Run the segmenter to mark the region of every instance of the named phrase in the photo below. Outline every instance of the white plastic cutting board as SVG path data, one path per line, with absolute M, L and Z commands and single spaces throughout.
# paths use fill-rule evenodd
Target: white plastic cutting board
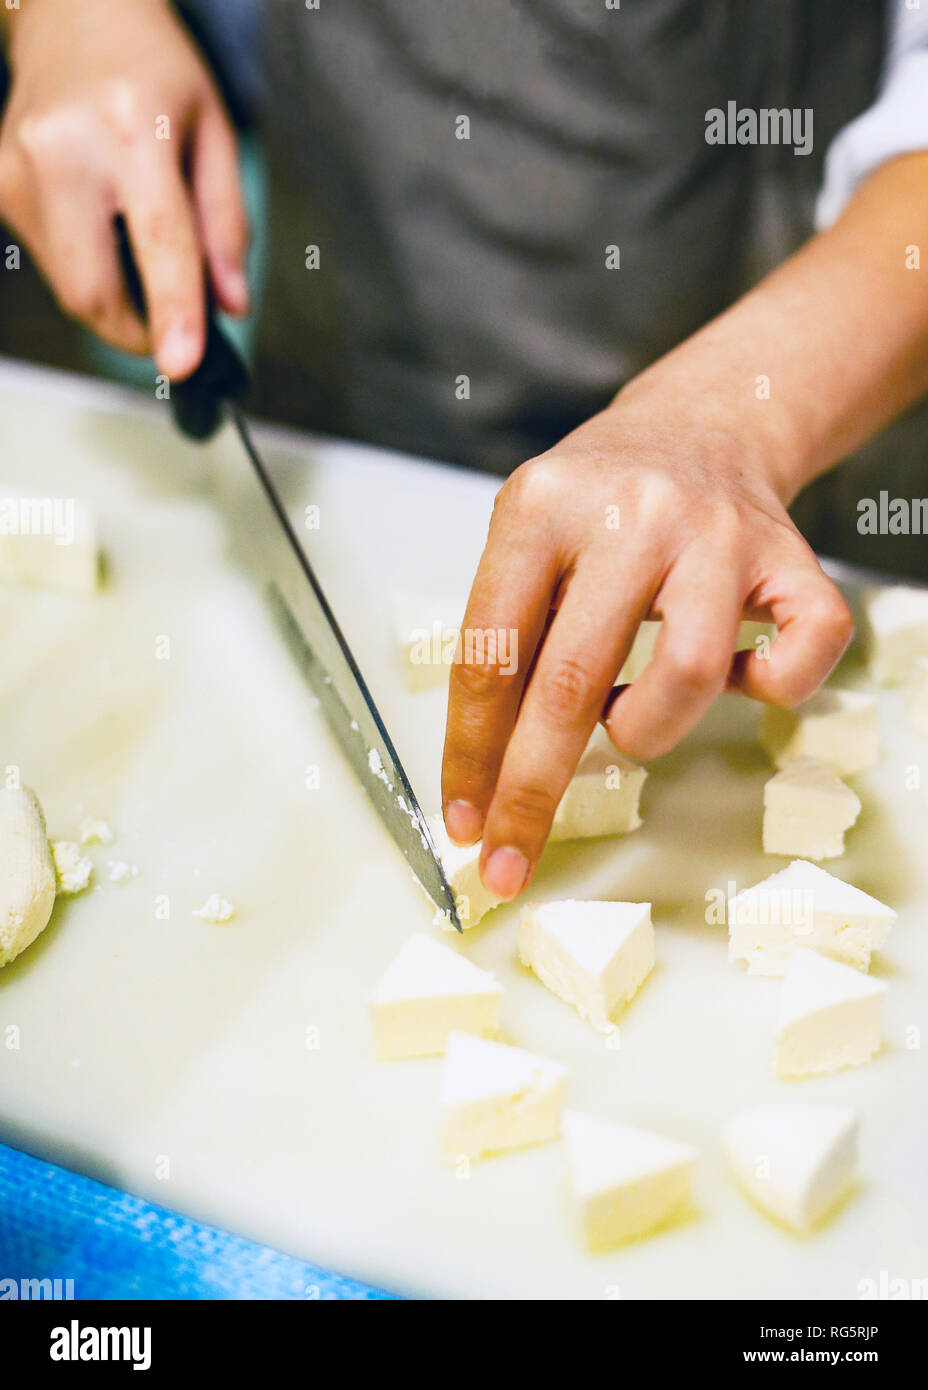
M 727 965 L 725 928 L 705 924 L 704 893 L 733 879 L 740 889 L 783 865 L 759 852 L 762 788 L 770 771 L 755 741 L 757 707 L 729 697 L 679 750 L 654 765 L 644 791 L 644 827 L 626 839 L 556 846 L 534 882 L 536 897 L 591 896 L 653 901 L 659 964 L 622 1021 L 619 1049 L 611 1049 L 515 961 L 516 909 L 499 909 L 458 946 L 505 983 L 504 1020 L 511 1040 L 569 1065 L 569 1103 L 692 1143 L 701 1151 L 697 1216 L 653 1239 L 596 1258 L 583 1252 L 566 1195 L 559 1144 L 476 1164 L 466 1176 L 439 1167 L 436 1131 L 440 1060 L 374 1063 L 364 997 L 402 941 L 430 924 L 430 910 L 340 757 L 251 580 L 237 565 L 205 482 L 206 461 L 221 465 L 225 439 L 202 454 L 178 439 L 157 406 L 71 379 L 8 366 L 0 370 L 0 482 L 91 498 L 111 567 L 108 589 L 93 601 L 0 590 L 0 767 L 16 763 L 41 796 L 54 837 L 73 836 L 84 813 L 102 815 L 119 831 L 116 845 L 96 851 L 98 887 L 60 905 L 37 946 L 0 973 L 0 1139 L 170 1207 L 387 1288 L 421 1295 L 556 1298 L 856 1296 L 861 1279 L 928 1277 L 926 1062 L 928 1023 L 928 745 L 901 725 L 898 695 L 881 696 L 886 761 L 856 782 L 866 808 L 836 871 L 898 908 L 901 917 L 873 971 L 889 983 L 887 1045 L 870 1067 L 788 1084 L 771 1079 L 771 1045 L 779 985 Z M 317 443 L 276 433 L 265 437 L 298 521 L 310 502 L 321 509 L 310 550 L 428 810 L 437 804 L 444 693 L 405 693 L 389 620 L 393 590 L 465 591 L 481 546 L 496 484 L 492 480 L 348 445 Z M 849 1104 L 862 1112 L 860 1188 L 827 1228 L 801 1242 L 770 1224 L 726 1180 L 719 1152 L 719 1125 L 739 1106 L 780 1099 Z M 237 904 L 233 922 L 208 926 L 190 914 L 214 890 Z M 106 881 L 107 857 L 135 862 L 139 877 L 120 887 Z M 320 768 L 321 788 L 307 790 L 309 767 Z M 166 895 L 171 918 L 155 915 Z

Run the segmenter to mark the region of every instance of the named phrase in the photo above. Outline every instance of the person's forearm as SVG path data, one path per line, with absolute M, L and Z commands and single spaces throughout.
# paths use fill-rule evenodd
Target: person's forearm
M 928 269 L 909 268 L 915 246 L 928 253 L 928 152 L 898 158 L 871 175 L 833 227 L 818 235 L 731 308 L 630 383 L 621 394 L 639 394 L 660 383 L 662 391 L 677 377 L 683 390 L 704 392 L 709 413 L 716 411 L 737 431 L 756 431 L 781 496 L 790 501 L 805 484 L 840 460 L 928 391 Z

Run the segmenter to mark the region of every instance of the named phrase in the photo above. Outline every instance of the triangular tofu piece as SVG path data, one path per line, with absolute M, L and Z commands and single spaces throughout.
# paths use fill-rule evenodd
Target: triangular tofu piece
M 483 916 L 502 901 L 483 886 L 479 872 L 481 843 L 463 847 L 456 845 L 447 834 L 441 811 L 427 817 L 427 823 L 441 864 L 454 896 L 461 926 L 465 930 L 477 925 Z M 446 913 L 438 912 L 436 923 L 449 932 L 455 930 Z
M 570 1184 L 579 1208 L 586 1242 L 593 1249 L 606 1249 L 662 1226 L 684 1210 L 690 1199 L 696 1152 L 690 1147 L 634 1127 L 566 1109 L 562 1121 Z
M 567 1075 L 564 1065 L 522 1049 L 456 1032 L 450 1036 L 440 1094 L 442 1118 L 441 1146 L 444 1159 L 453 1161 L 461 1157 L 476 1157 L 548 1141 L 557 1137 Z
M 620 1005 L 631 999 L 654 965 L 654 935 L 649 904 L 567 900 L 559 902 L 526 905 L 520 916 L 519 949 L 520 958 L 556 996 L 573 1005 L 584 1019 L 601 1032 L 611 1032 L 615 1026 L 610 1020 Z
M 885 685 L 901 683 L 909 675 L 914 659 L 919 656 L 928 656 L 928 589 L 896 585 L 869 591 L 864 597 L 865 631 L 869 670 L 872 680 Z
M 794 951 L 789 961 L 783 983 L 777 1022 L 777 1075 L 782 1076 L 802 1076 L 833 1071 L 867 1062 L 880 1049 L 882 1008 L 887 985 L 811 950 L 801 948 Z
M 861 803 L 855 792 L 835 774 L 828 763 L 818 758 L 800 758 L 774 775 L 766 784 L 764 790 L 763 845 L 764 853 L 798 856 L 811 860 L 838 857 L 844 853 L 844 833 L 854 825 L 861 811 Z
M 807 701 L 793 708 L 785 709 L 770 705 L 765 706 L 761 727 L 761 743 L 777 767 L 783 768 L 799 757 L 810 756 L 825 760 L 840 775 L 856 773 L 876 764 L 879 756 L 879 737 L 878 714 L 875 697 L 859 692 L 826 687 L 819 690 Z
M 846 1193 L 854 1179 L 857 1154 L 857 1118 L 851 1110 L 835 1107 L 784 1105 L 766 1105 L 748 1109 L 734 1116 L 723 1129 L 723 1145 L 732 1172 L 742 1187 L 766 1213 L 798 1231 L 805 1231 L 820 1221 Z
M 382 1060 L 438 1054 L 444 1052 L 449 1034 L 454 1030 L 490 1036 L 498 1032 L 502 987 L 489 972 L 484 971 L 456 951 L 424 934 L 415 935 L 404 945 L 374 989 L 369 1002 L 378 1056 Z
M 883 903 L 807 860 L 798 859 L 782 870 L 728 900 L 729 960 L 745 960 L 750 974 L 782 976 L 793 950 L 805 946 L 865 972 L 869 968 L 871 952 L 881 947 L 897 914 Z
M 551 842 L 623 834 L 639 828 L 642 822 L 639 810 L 640 796 L 647 773 L 646 769 L 618 753 L 602 726 L 597 726 L 557 807 L 549 835 Z

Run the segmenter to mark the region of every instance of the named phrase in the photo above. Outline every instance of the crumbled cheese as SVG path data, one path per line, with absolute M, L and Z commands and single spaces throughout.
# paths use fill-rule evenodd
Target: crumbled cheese
M 56 841 L 51 844 L 52 855 L 56 872 L 58 891 L 64 894 L 76 894 L 87 888 L 92 875 L 93 863 L 89 856 L 82 856 L 79 846 L 74 842 Z
M 221 923 L 230 920 L 235 914 L 235 906 L 219 894 L 211 894 L 199 909 L 194 910 L 192 915 L 210 923 Z
M 80 840 L 83 845 L 98 843 L 106 846 L 113 842 L 116 835 L 105 820 L 88 817 L 82 821 L 80 829 Z

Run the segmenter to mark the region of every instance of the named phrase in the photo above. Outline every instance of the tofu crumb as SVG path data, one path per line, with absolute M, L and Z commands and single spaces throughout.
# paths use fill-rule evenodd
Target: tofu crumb
M 93 864 L 89 856 L 82 856 L 79 845 L 74 842 L 56 841 L 51 843 L 51 848 L 56 874 L 58 892 L 64 894 L 76 894 L 86 889 L 92 876 Z
M 200 908 L 193 911 L 192 915 L 208 922 L 215 923 L 221 923 L 230 920 L 235 914 L 235 906 L 219 894 L 211 894 Z
M 138 867 L 119 860 L 107 860 L 110 881 L 114 883 L 125 883 L 129 878 L 138 876 Z
M 88 817 L 83 820 L 80 829 L 80 840 L 82 844 L 100 844 L 107 845 L 113 842 L 115 838 L 115 834 L 107 822 L 101 819 Z

